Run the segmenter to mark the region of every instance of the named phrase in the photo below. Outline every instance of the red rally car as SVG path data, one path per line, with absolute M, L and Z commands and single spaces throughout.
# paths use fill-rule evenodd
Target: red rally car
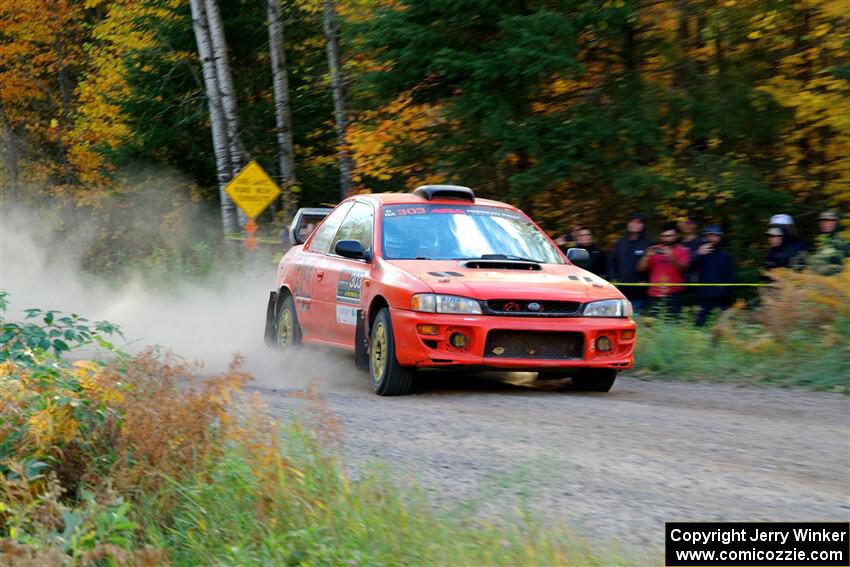
M 501 369 L 538 372 L 538 379 L 569 377 L 578 389 L 608 392 L 620 370 L 632 367 L 636 335 L 631 305 L 613 285 L 571 263 L 588 257 L 584 249 L 570 249 L 566 256 L 526 214 L 505 203 L 476 198 L 469 187 L 429 184 L 410 193 L 364 194 L 348 198 L 331 211 L 305 240 L 298 213 L 289 234 L 294 245 L 279 262 L 276 288 L 269 296 L 265 333 L 267 343 L 282 349 L 302 342 L 354 350 L 356 366 L 369 372 L 373 389 L 379 396 L 408 394 L 417 368 Z

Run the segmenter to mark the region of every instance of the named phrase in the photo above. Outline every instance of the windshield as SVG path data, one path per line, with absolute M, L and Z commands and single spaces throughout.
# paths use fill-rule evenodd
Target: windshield
M 391 205 L 383 207 L 382 220 L 382 248 L 385 259 L 430 259 L 439 260 L 483 258 L 496 259 L 529 260 L 542 263 L 564 264 L 562 257 L 546 236 L 518 211 L 503 208 L 478 205 L 430 205 Z

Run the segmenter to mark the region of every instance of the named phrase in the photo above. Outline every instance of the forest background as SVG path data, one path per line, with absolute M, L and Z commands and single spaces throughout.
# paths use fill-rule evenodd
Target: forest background
M 91 269 L 118 274 L 135 261 L 166 255 L 196 261 L 199 254 L 213 256 L 227 228 L 218 218 L 221 179 L 211 135 L 211 115 L 197 40 L 197 6 L 219 10 L 232 88 L 239 167 L 255 158 L 285 188 L 284 196 L 258 220 L 273 240 L 295 207 L 334 203 L 348 192 L 407 191 L 422 183 L 456 183 L 473 187 L 477 195 L 509 201 L 523 208 L 553 235 L 587 223 L 606 247 L 623 232 L 626 215 L 636 209 L 650 214 L 650 227 L 687 216 L 701 223 L 722 222 L 741 265 L 755 272 L 764 253 L 764 228 L 772 213 L 791 213 L 804 239 L 812 241 L 821 209 L 850 210 L 850 21 L 846 0 L 569 0 L 554 1 L 406 0 L 217 0 L 113 0 L 0 0 L 0 195 L 4 203 L 54 211 L 44 220 L 70 232 L 84 225 L 98 226 L 83 258 Z M 280 11 L 277 70 L 283 69 L 291 129 L 291 170 L 287 172 L 276 103 L 269 25 L 274 7 Z M 339 75 L 329 69 L 328 42 L 337 43 Z

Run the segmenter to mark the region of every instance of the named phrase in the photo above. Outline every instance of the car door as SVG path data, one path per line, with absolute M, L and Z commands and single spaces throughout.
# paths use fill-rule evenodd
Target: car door
M 299 257 L 293 276 L 292 288 L 299 322 L 305 340 L 329 341 L 327 330 L 329 325 L 333 323 L 333 313 L 320 309 L 317 300 L 324 292 L 325 281 L 324 260 L 340 226 L 354 202 L 346 200 L 335 208 L 316 229 Z
M 358 240 L 365 250 L 371 250 L 375 216 L 373 206 L 365 202 L 359 201 L 352 206 L 337 232 L 323 261 L 322 266 L 325 273 L 325 282 L 317 299 L 321 306 L 323 320 L 330 319 L 333 315 L 333 321 L 328 330 L 328 334 L 334 343 L 348 347 L 353 347 L 357 312 L 360 307 L 364 279 L 368 276 L 370 265 L 367 261 L 339 256 L 334 253 L 336 244 L 341 240 Z

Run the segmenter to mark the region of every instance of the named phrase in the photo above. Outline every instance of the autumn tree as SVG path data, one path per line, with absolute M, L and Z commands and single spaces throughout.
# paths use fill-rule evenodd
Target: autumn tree
M 71 158 L 71 142 L 69 138 L 76 116 L 77 95 L 74 89 L 86 60 L 84 47 L 91 21 L 96 19 L 96 8 L 85 2 L 70 0 L 52 0 L 48 3 L 21 1 L 0 3 L 0 103 L 3 109 L 3 125 L 7 174 L 16 184 L 22 171 L 21 160 L 27 156 L 26 178 L 30 181 L 43 182 L 60 189 L 72 189 L 78 185 L 78 172 Z

